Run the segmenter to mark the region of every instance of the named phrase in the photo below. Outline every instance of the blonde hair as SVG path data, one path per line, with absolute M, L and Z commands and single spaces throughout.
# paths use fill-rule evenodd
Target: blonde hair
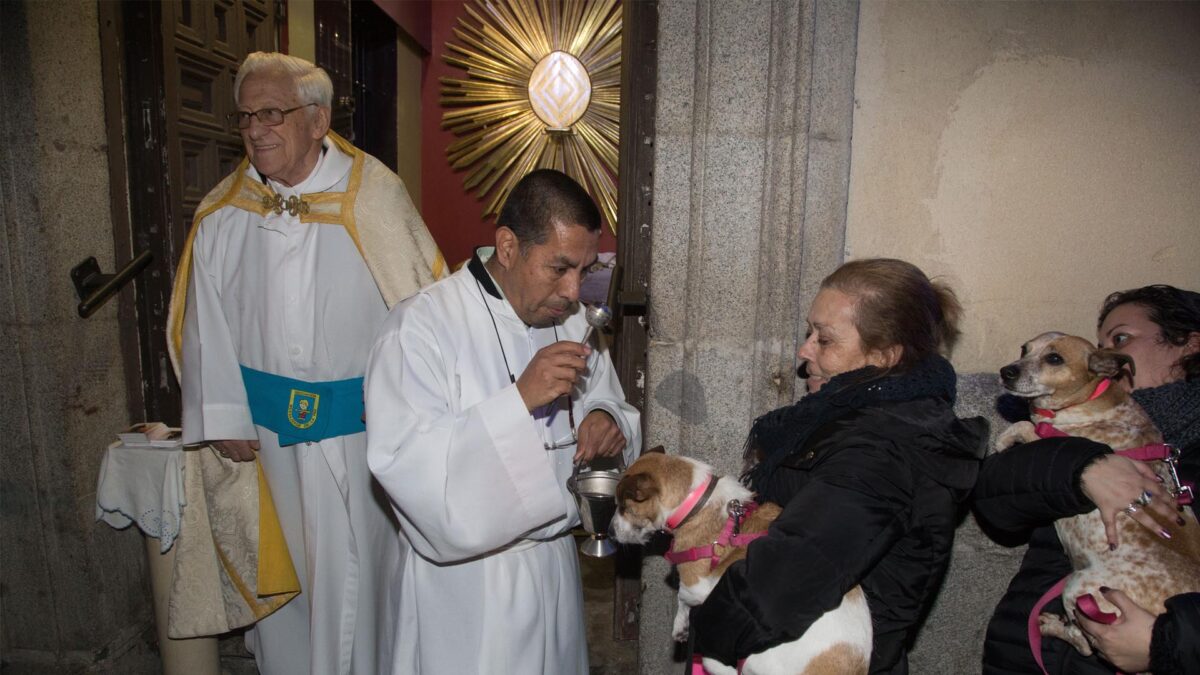
M 902 354 L 896 368 L 900 371 L 906 370 L 933 354 L 949 354 L 960 333 L 958 326 L 963 311 L 954 291 L 941 281 L 932 281 L 916 266 L 898 259 L 874 258 L 847 262 L 823 280 L 821 287 L 837 290 L 853 297 L 855 304 L 855 325 L 865 350 L 881 350 L 895 346 L 902 346 Z
M 234 92 L 235 104 L 240 106 L 240 89 L 245 78 L 253 74 L 279 74 L 291 77 L 301 104 L 316 104 L 321 107 L 330 108 L 332 103 L 333 85 L 329 75 L 321 68 L 304 59 L 276 52 L 253 52 L 247 56 L 239 68 L 234 81 Z

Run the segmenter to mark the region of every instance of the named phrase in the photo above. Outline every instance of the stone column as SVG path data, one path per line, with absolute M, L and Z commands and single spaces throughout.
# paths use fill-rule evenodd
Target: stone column
M 129 421 L 116 298 L 87 320 L 79 318 L 70 269 L 88 256 L 95 256 L 104 272 L 115 271 L 97 2 L 6 2 L 0 10 L 0 87 L 5 112 L 0 118 L 0 341 L 0 573 L 4 590 L 0 647 L 6 672 L 82 672 L 144 674 L 161 672 L 153 646 L 152 610 L 140 535 L 95 523 L 95 489 L 102 452 Z
M 656 445 L 712 463 L 720 472 L 739 472 L 745 434 L 756 415 L 794 401 L 800 391 L 794 372 L 803 316 L 821 278 L 843 260 L 858 7 L 854 1 L 660 0 L 657 110 L 650 297 L 652 310 L 647 380 L 647 448 Z M 644 572 L 640 655 L 642 673 L 678 673 L 683 666 L 672 661 L 670 630 L 675 606 L 674 591 L 663 582 L 669 570 L 662 560 L 648 560 Z

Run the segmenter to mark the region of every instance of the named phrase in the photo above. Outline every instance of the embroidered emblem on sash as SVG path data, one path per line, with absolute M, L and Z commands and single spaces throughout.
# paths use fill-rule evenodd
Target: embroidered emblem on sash
M 306 429 L 312 426 L 316 419 L 320 395 L 295 389 L 292 388 L 287 413 L 288 420 L 295 428 Z

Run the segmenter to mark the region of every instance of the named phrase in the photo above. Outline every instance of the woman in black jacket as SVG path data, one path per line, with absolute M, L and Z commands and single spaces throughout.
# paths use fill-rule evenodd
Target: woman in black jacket
M 1032 442 L 989 457 L 984 463 L 974 497 L 975 509 L 981 520 L 1004 532 L 1029 532 L 1029 546 L 1020 569 L 993 614 L 985 642 L 983 665 L 984 674 L 1039 673 L 1027 636 L 1026 623 L 1032 607 L 1045 591 L 1072 570 L 1053 527 L 1053 521 L 1099 509 L 1109 524 L 1145 489 L 1158 489 L 1132 461 L 1112 454 L 1109 447 L 1080 438 L 1054 438 Z M 1200 480 L 1200 294 L 1160 285 L 1111 294 L 1105 301 L 1099 319 L 1099 346 L 1115 348 L 1134 358 L 1133 378 L 1122 382 L 1161 430 L 1167 442 L 1182 450 L 1179 471 L 1184 482 Z M 1123 617 L 1109 627 L 1080 618 L 1081 624 L 1109 663 L 1096 656 L 1085 657 L 1062 640 L 1042 640 L 1042 654 L 1048 673 L 1091 673 L 1111 675 L 1114 664 L 1126 672 L 1153 671 L 1157 675 L 1200 674 L 1200 594 L 1185 594 L 1168 600 L 1166 613 L 1157 618 L 1128 600 L 1119 590 L 1104 592 L 1123 612 Z M 1048 604 L 1046 611 L 1063 612 L 1061 599 Z
M 808 316 L 809 333 L 798 353 L 809 394 L 796 403 L 756 419 L 747 442 L 748 455 L 757 460 L 746 476 L 761 500 L 781 504 L 783 511 L 764 537 L 750 543 L 746 559 L 731 565 L 704 603 L 693 610 L 691 618 L 695 652 L 729 663 L 801 636 L 824 613 L 837 607 L 846 591 L 859 584 L 866 594 L 873 621 L 872 673 L 907 673 L 907 649 L 946 572 L 959 510 L 974 484 L 987 433 L 984 419 L 959 420 L 953 413 L 957 376 L 940 353 L 953 343 L 961 310 L 951 290 L 931 282 L 916 266 L 898 260 L 875 259 L 848 262 L 824 280 Z

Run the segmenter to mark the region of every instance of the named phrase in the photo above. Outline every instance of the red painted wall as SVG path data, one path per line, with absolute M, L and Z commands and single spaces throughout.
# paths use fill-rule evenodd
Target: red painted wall
M 375 0 L 376 4 L 395 21 L 399 28 L 415 41 L 427 54 L 431 48 L 430 22 L 431 14 L 431 2 L 427 0 Z
M 441 129 L 442 108 L 439 102 L 441 77 L 464 78 L 466 72 L 444 62 L 447 41 L 459 42 L 452 33 L 460 17 L 468 18 L 463 9 L 465 0 L 437 0 L 432 2 L 430 19 L 432 54 L 426 59 L 422 82 L 422 150 L 422 214 L 427 225 L 450 265 L 455 265 L 469 258 L 476 246 L 491 245 L 494 241 L 495 222 L 482 216 L 485 202 L 463 188 L 464 172 L 452 170 L 446 157 L 446 149 L 456 136 Z M 616 251 L 616 239 L 605 225 L 599 251 Z

